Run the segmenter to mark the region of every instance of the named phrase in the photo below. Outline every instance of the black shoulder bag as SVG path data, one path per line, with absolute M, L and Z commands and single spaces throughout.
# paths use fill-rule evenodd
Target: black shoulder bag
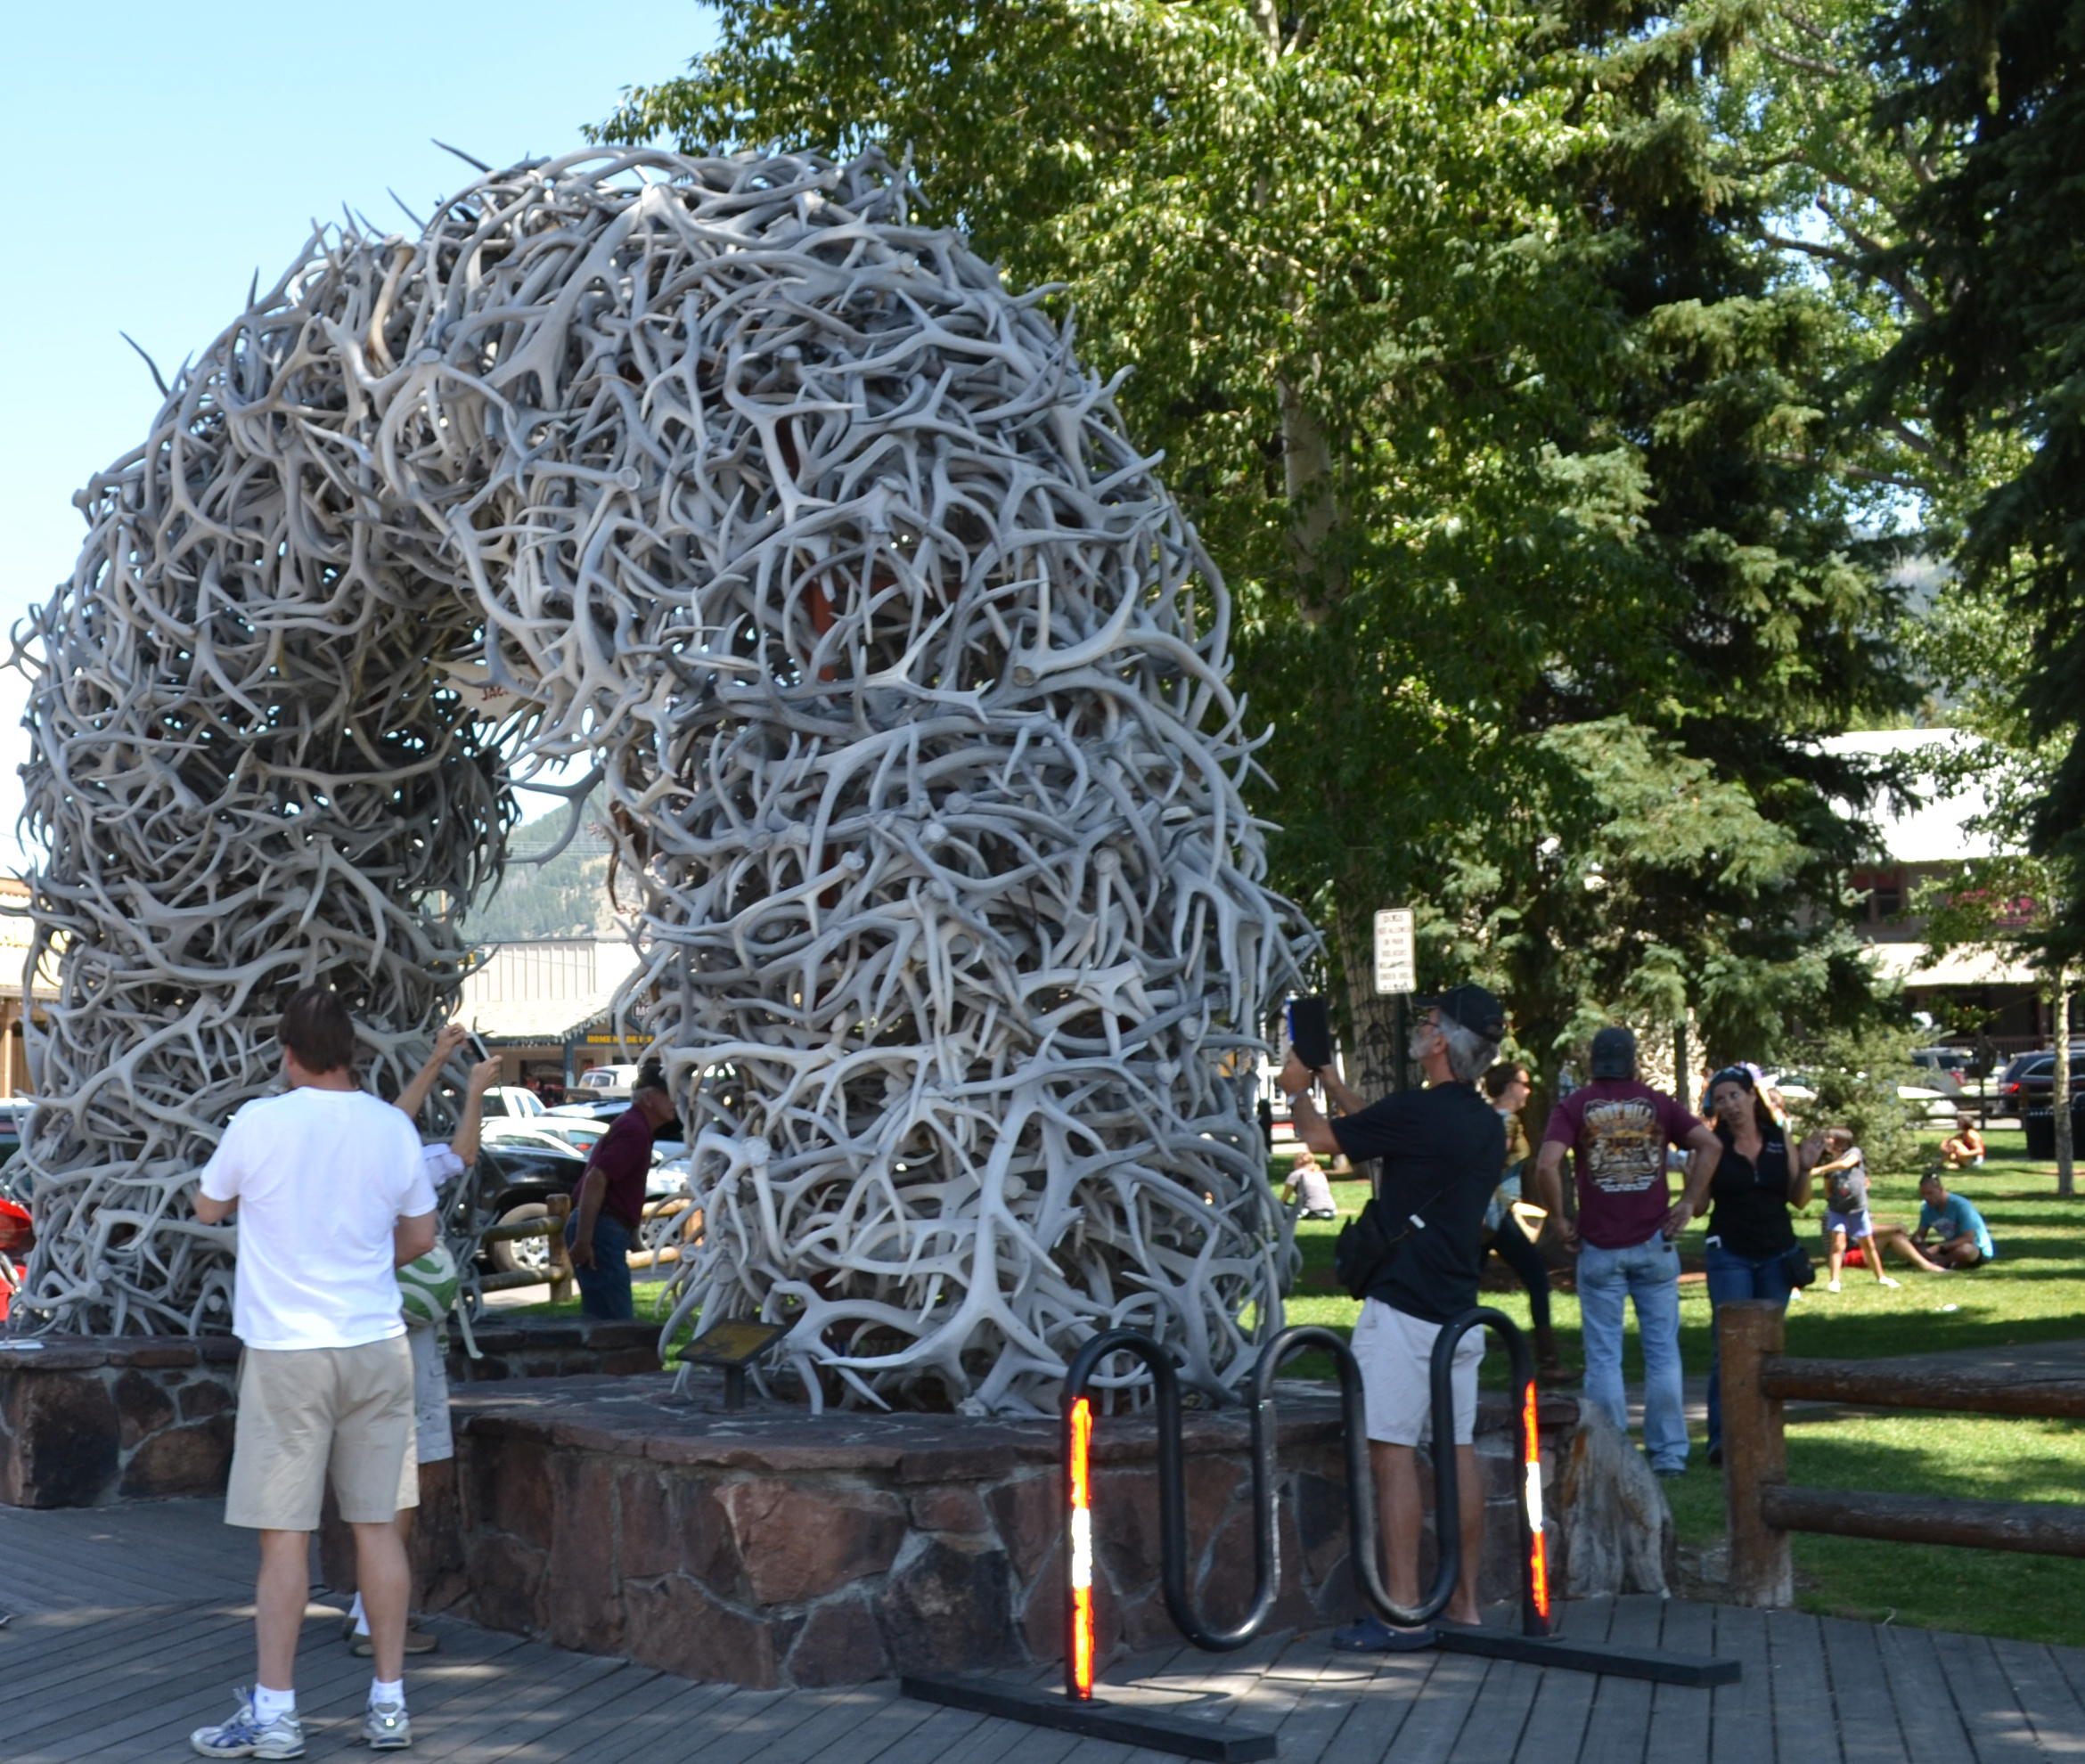
M 1403 1241 L 1427 1226 L 1422 1215 L 1453 1188 L 1461 1179 L 1458 1178 L 1443 1186 L 1394 1232 L 1385 1222 L 1386 1215 L 1377 1198 L 1371 1196 L 1357 1216 L 1344 1226 L 1335 1244 L 1334 1271 L 1338 1283 L 1355 1299 L 1363 1299 L 1391 1267 Z

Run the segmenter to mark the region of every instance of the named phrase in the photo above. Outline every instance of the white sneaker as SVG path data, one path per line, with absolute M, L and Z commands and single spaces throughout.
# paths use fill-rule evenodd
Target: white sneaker
M 1881 1275 L 1877 1283 L 1883 1287 L 1894 1289 L 1900 1287 L 1900 1282 L 1893 1278 L 1886 1275 Z
M 363 1728 L 363 1738 L 372 1750 L 407 1749 L 412 1744 L 409 1718 L 404 1703 L 372 1703 L 368 1707 Z
M 1841 1292 L 1841 1283 L 1839 1279 L 1834 1278 L 1827 1281 L 1827 1291 L 1836 1294 Z
M 231 1759 L 291 1760 L 303 1757 L 305 1747 L 300 1722 L 295 1714 L 282 1715 L 264 1723 L 258 1719 L 252 1701 L 242 1687 L 239 1711 L 228 1722 L 196 1729 L 191 1735 L 192 1748 L 205 1758 Z

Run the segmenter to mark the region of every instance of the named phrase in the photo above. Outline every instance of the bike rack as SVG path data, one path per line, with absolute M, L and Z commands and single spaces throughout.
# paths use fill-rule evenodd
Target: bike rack
M 956 1707 L 1227 1764 L 1274 1758 L 1276 1737 L 1182 1711 L 1110 1703 L 1093 1695 L 1096 1657 L 1091 1453 L 1095 1418 L 1088 1389 L 1102 1361 L 1116 1352 L 1132 1353 L 1151 1373 L 1157 1432 L 1162 1596 L 1172 1621 L 1190 1644 L 1207 1652 L 1232 1652 L 1255 1637 L 1279 1597 L 1280 1580 L 1273 1384 L 1282 1363 L 1301 1349 L 1329 1352 L 1339 1373 L 1348 1485 L 1350 1557 L 1365 1601 L 1383 1620 L 1410 1628 L 1431 1621 L 1451 1599 L 1460 1573 L 1460 1473 L 1455 1450 L 1433 1451 L 1437 1566 L 1432 1585 L 1418 1607 L 1402 1608 L 1389 1598 L 1378 1565 L 1377 1504 L 1360 1368 L 1345 1339 L 1328 1328 L 1301 1325 L 1280 1332 L 1263 1347 L 1254 1372 L 1251 1402 L 1255 1592 L 1245 1617 L 1229 1628 L 1211 1628 L 1194 1608 L 1189 1591 L 1181 1400 L 1177 1375 L 1167 1352 L 1141 1332 L 1117 1328 L 1093 1337 L 1075 1356 L 1065 1380 L 1066 1681 L 1061 1694 L 987 1679 L 904 1675 L 904 1695 Z M 1517 1401 L 1516 1435 L 1525 1488 L 1517 1507 L 1521 1577 L 1519 1631 L 1442 1626 L 1435 1630 L 1440 1650 L 1704 1688 L 1739 1681 L 1738 1661 L 1570 1640 L 1551 1630 L 1533 1357 L 1518 1327 L 1495 1309 L 1476 1306 L 1437 1331 L 1429 1368 L 1434 1440 L 1453 1441 L 1453 1353 L 1470 1328 L 1487 1327 L 1507 1345 Z

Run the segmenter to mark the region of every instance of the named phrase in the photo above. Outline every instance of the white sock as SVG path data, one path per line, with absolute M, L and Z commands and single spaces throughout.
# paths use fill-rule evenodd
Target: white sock
M 405 1702 L 404 1679 L 387 1682 L 372 1678 L 370 1701 L 372 1707 L 380 1703 L 403 1706 Z
M 257 1719 L 264 1724 L 282 1716 L 294 1716 L 296 1708 L 295 1689 L 273 1690 L 257 1684 L 252 1693 L 252 1703 Z
M 360 1637 L 371 1634 L 361 1593 L 355 1594 L 350 1614 L 354 1623 L 355 1633 Z

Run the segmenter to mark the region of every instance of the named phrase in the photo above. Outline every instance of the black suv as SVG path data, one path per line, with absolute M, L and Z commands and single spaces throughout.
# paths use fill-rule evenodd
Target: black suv
M 2020 1055 L 2009 1064 L 1995 1089 L 1995 1106 L 2005 1113 L 2022 1113 L 2037 1108 L 2047 1111 L 2052 1106 L 2056 1053 L 2052 1049 Z M 2073 1043 L 2068 1058 L 2073 1107 L 2085 1092 L 2085 1047 Z

